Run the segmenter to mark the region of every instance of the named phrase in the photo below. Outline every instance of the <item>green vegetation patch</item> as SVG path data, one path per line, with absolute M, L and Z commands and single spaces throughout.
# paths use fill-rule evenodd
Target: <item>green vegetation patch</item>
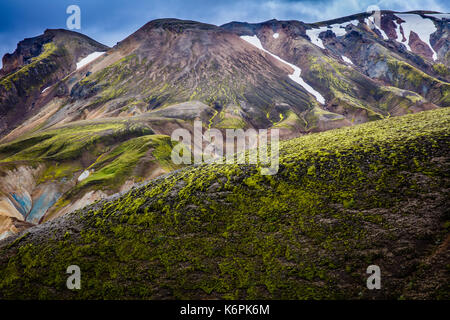
M 440 109 L 305 136 L 281 143 L 279 172 L 272 176 L 261 175 L 259 166 L 206 164 L 183 169 L 112 200 L 97 203 L 67 216 L 64 227 L 41 226 L 48 235 L 40 238 L 36 233 L 0 249 L 0 298 L 52 298 L 83 299 L 135 298 L 152 299 L 178 298 L 273 299 L 402 298 L 409 282 L 422 261 L 445 239 L 444 216 L 445 201 L 449 198 L 442 186 L 448 186 L 448 149 L 450 145 L 450 109 Z M 380 265 L 383 271 L 383 290 L 375 292 L 365 289 L 366 267 L 372 264 Z M 72 264 L 80 266 L 82 273 L 82 291 L 66 290 L 66 267 Z M 445 283 L 439 281 L 428 295 L 433 298 L 445 298 Z
M 113 120 L 109 121 L 95 121 L 91 122 L 87 121 L 63 126 L 56 129 L 52 129 L 23 138 L 6 144 L 0 145 L 0 162 L 7 162 L 25 160 L 43 160 L 66 161 L 78 158 L 85 152 L 90 152 L 94 155 L 98 156 L 105 151 L 101 149 L 100 144 L 113 144 L 116 142 L 122 141 L 133 136 L 150 134 L 154 132 L 148 127 L 132 121 L 122 120 Z
M 148 135 L 131 139 L 121 144 L 102 156 L 88 168 L 95 171 L 90 176 L 78 184 L 77 188 L 82 188 L 87 186 L 91 186 L 95 188 L 102 188 L 106 186 L 113 189 L 119 186 L 132 177 L 139 178 L 143 176 L 136 174 L 135 169 L 139 162 L 143 160 L 142 165 L 147 167 L 142 169 L 144 172 L 149 170 L 152 163 L 156 163 L 169 172 L 180 167 L 173 164 L 171 160 L 171 152 L 173 147 L 173 143 L 168 136 L 160 135 Z M 145 155 L 147 158 L 143 159 Z
M 22 88 L 29 87 L 28 91 L 30 91 L 36 88 L 46 80 L 41 77 L 36 77 L 37 70 L 50 69 L 56 69 L 56 58 L 64 56 L 64 48 L 59 48 L 52 42 L 44 44 L 42 53 L 38 56 L 33 58 L 31 62 L 21 68 L 17 71 L 4 78 L 0 81 L 0 85 L 7 91 L 11 90 L 13 85 Z M 19 85 L 23 82 L 27 82 L 28 86 Z

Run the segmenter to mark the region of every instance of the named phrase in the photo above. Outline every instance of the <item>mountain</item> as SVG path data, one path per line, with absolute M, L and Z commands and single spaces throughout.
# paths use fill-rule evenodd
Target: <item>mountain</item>
M 43 94 L 49 86 L 57 83 L 76 69 L 76 63 L 80 58 L 97 51 L 107 51 L 107 47 L 79 33 L 60 29 L 54 30 L 49 29 L 45 31 L 43 35 L 37 37 L 26 39 L 20 42 L 13 54 L 6 54 L 3 58 L 3 67 L 0 71 L 0 137 L 8 133 L 31 115 L 42 106 L 48 104 L 50 100 Z M 59 88 L 56 95 L 64 95 L 64 88 Z
M 337 150 L 346 146 L 345 141 L 370 146 L 364 157 L 370 164 L 368 170 L 375 170 L 379 158 L 392 157 L 393 167 L 378 178 L 372 171 L 370 177 L 392 185 L 391 193 L 372 184 L 358 202 L 349 185 L 359 186 L 368 179 L 358 176 L 359 151 L 349 145 L 349 165 L 354 174 L 332 166 L 322 173 L 335 182 L 323 194 L 336 193 L 336 203 L 305 193 L 320 186 L 314 183 L 300 186 L 309 200 L 319 201 L 324 213 L 352 214 L 348 219 L 362 219 L 352 207 L 355 200 L 362 210 L 385 213 L 393 228 L 409 228 L 403 235 L 410 241 L 411 221 L 393 221 L 397 209 L 382 201 L 387 194 L 399 196 L 402 206 L 411 201 L 424 206 L 435 196 L 436 206 L 447 190 L 435 187 L 446 183 L 445 177 L 428 177 L 431 171 L 445 175 L 446 147 L 440 139 L 447 139 L 448 113 L 443 109 L 450 105 L 449 15 L 430 11 L 398 12 L 382 11 L 379 19 L 366 13 L 315 23 L 272 20 L 260 23 L 231 22 L 221 26 L 176 19 L 160 19 L 151 21 L 113 47 L 109 48 L 81 34 L 65 30 L 46 30 L 42 35 L 20 41 L 14 53 L 5 55 L 0 73 L 0 238 L 11 244 L 17 233 L 36 232 L 36 241 L 44 243 L 42 250 L 54 247 L 39 230 L 48 230 L 61 221 L 61 230 L 79 232 L 84 224 L 76 215 L 88 216 L 89 225 L 94 224 L 85 207 L 113 206 L 121 198 L 131 208 L 143 206 L 127 196 L 163 184 L 185 171 L 217 176 L 204 166 L 195 169 L 171 162 L 171 150 L 178 142 L 169 138 L 176 128 L 194 133 L 194 120 L 202 120 L 203 130 L 214 127 L 224 133 L 228 129 L 279 129 L 285 152 L 291 152 L 299 162 L 309 160 L 312 173 L 322 165 L 314 153 L 296 153 L 303 143 L 320 146 L 323 139 Z M 420 233 L 423 227 L 433 240 L 440 239 L 439 218 L 426 216 L 414 230 Z M 229 209 L 221 208 L 235 193 L 225 193 L 213 187 L 212 215 L 219 215 Z M 426 134 L 425 139 L 438 139 L 443 151 L 423 150 L 425 159 L 420 158 L 414 141 Z M 244 166 L 229 171 L 236 192 L 250 169 Z M 260 202 L 275 201 L 279 186 L 273 183 L 261 190 L 267 198 L 254 194 Z M 186 192 L 186 199 L 180 199 L 180 212 L 189 212 L 200 200 Z M 404 173 L 410 179 L 424 178 L 408 191 L 396 179 L 405 183 Z M 341 187 L 335 180 L 334 169 L 350 174 Z M 194 288 L 200 297 L 212 290 L 209 283 Z M 266 297 L 259 283 L 247 297 Z M 240 288 L 227 283 L 217 295 L 233 297 L 228 288 Z M 163 213 L 172 208 L 172 202 L 157 208 L 148 203 L 150 209 Z M 414 160 L 427 162 L 423 173 L 410 164 Z M 324 146 L 324 161 L 335 161 L 328 148 Z M 354 134 L 368 136 L 360 143 L 346 136 Z M 430 243 L 416 260 L 425 259 L 432 247 Z M 118 250 L 129 243 L 120 241 L 109 249 Z M 389 144 L 389 149 L 373 150 L 378 143 Z M 403 168 L 399 155 L 412 157 Z M 102 212 L 105 221 L 114 212 L 105 208 Z M 400 297 L 398 289 L 392 288 L 388 297 Z M 273 214 L 292 210 L 279 205 Z M 360 203 L 371 200 L 377 204 L 366 208 Z M 353 293 L 342 287 L 343 296 L 355 297 Z M 265 282 L 266 290 L 278 297 L 283 297 L 270 291 L 271 283 Z M 307 245 L 317 253 L 319 248 L 308 241 Z M 233 219 L 247 219 L 229 211 Z M 118 226 L 108 225 L 108 232 L 114 232 Z M 1 263 L 9 263 L 11 250 Z M 294 178 L 303 179 L 302 173 L 293 173 Z M 300 191 L 294 188 L 291 196 L 299 196 Z M 222 224 L 213 229 L 224 233 Z M 330 136 L 340 137 L 342 146 Z M 405 144 L 396 144 L 397 140 L 406 139 Z M 424 115 L 408 116 L 425 110 Z M 9 279 L 3 287 L 11 289 Z M 396 127 L 383 132 L 389 124 Z M 426 295 L 442 296 L 435 291 Z M 98 254 L 107 248 L 97 247 Z M 390 119 L 399 115 L 404 120 Z M 13 297 L 15 293 L 0 295 Z
M 450 109 L 446 108 L 377 121 L 305 136 L 283 142 L 280 148 L 280 171 L 274 176 L 262 175 L 255 165 L 205 164 L 171 173 L 122 195 L 98 202 L 0 242 L 0 298 L 31 299 L 218 299 L 448 299 L 449 260 L 448 239 L 449 159 Z M 376 264 L 382 269 L 382 290 L 367 290 L 365 286 L 367 265 Z M 65 273 L 67 266 L 77 264 L 82 269 L 82 290 L 67 290 Z
M 56 104 L 45 114 L 52 114 L 43 128 L 59 123 L 95 118 L 136 116 L 176 104 L 198 101 L 210 107 L 208 113 L 219 114 L 212 119 L 212 127 L 268 128 L 276 125 L 285 137 L 293 137 L 303 133 L 319 131 L 412 112 L 448 106 L 449 64 L 447 52 L 449 31 L 447 16 L 422 12 L 403 14 L 382 12 L 381 29 L 371 24 L 369 14 L 362 14 L 314 24 L 307 24 L 297 21 L 270 21 L 259 24 L 231 23 L 220 27 L 191 21 L 168 19 L 151 21 L 98 59 L 65 78 L 60 90 L 66 93 L 60 101 L 52 99 L 57 92 L 56 87 L 46 92 L 46 97 Z M 246 37 L 257 38 L 264 50 L 246 41 Z M 431 25 L 437 30 L 427 37 L 421 30 Z M 411 36 L 403 43 L 395 38 L 408 32 Z M 5 136 L 2 141 L 9 141 L 20 134 Z M 299 70 L 299 77 L 295 76 L 293 66 Z M 15 131 L 24 132 L 23 126 Z
M 417 108 L 423 109 L 432 108 L 432 104 L 440 106 L 448 106 L 448 83 L 449 79 L 448 42 L 449 25 L 445 15 L 428 15 L 418 13 L 398 14 L 383 12 L 381 19 L 381 28 L 371 24 L 369 14 L 360 14 L 334 20 L 313 24 L 307 24 L 296 21 L 279 21 L 273 20 L 258 24 L 239 23 L 235 22 L 221 26 L 240 35 L 256 35 L 266 49 L 278 56 L 302 68 L 302 78 L 323 94 L 327 100 L 326 107 L 329 111 L 353 115 L 351 120 L 366 121 L 371 117 L 380 118 L 389 115 L 399 115 Z M 441 38 L 435 38 L 420 31 L 424 27 L 434 28 L 434 35 L 439 34 Z M 403 43 L 396 36 L 406 34 L 408 40 Z M 429 53 L 435 50 L 432 43 L 438 52 L 434 60 Z M 397 33 L 393 32 L 392 25 L 396 26 Z M 422 38 L 418 38 L 418 32 Z

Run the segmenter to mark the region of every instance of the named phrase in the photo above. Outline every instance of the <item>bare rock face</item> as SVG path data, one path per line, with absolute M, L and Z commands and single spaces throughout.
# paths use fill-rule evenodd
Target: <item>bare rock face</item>
M 429 58 L 427 59 L 432 59 L 433 53 L 431 49 L 427 44 L 422 41 L 416 33 L 412 31 L 410 34 L 409 41 L 409 46 L 411 47 L 412 51 L 420 55 Z

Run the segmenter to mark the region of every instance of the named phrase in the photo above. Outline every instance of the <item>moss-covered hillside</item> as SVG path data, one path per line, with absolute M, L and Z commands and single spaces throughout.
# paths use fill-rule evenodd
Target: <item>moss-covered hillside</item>
M 125 195 L 104 201 L 34 228 L 0 243 L 0 298 L 142 298 L 146 299 L 181 298 L 273 299 L 368 298 L 448 298 L 449 261 L 448 238 L 450 115 L 450 109 L 439 109 L 306 136 L 281 143 L 280 170 L 275 176 L 261 176 L 257 167 L 244 165 L 205 165 L 190 167 L 156 180 Z M 382 290 L 369 291 L 366 287 L 366 268 L 373 263 L 381 267 Z M 82 290 L 72 291 L 66 288 L 66 268 L 73 263 L 81 267 Z
M 153 129 L 154 122 L 133 118 L 114 118 L 110 119 L 78 121 L 29 134 L 11 142 L 0 145 L 0 219 L 5 216 L 10 217 L 13 210 L 2 210 L 2 202 L 14 205 L 23 220 L 34 223 L 39 223 L 90 204 L 99 198 L 129 189 L 133 183 L 144 181 L 181 167 L 171 163 L 171 152 L 174 145 L 169 136 L 155 133 Z M 0 235 L 7 230 L 12 231 L 9 224 L 0 224 Z

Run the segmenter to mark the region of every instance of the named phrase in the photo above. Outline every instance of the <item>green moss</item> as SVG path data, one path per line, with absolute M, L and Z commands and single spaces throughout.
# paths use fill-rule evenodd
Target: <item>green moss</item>
M 149 178 L 154 173 L 159 174 L 181 168 L 171 162 L 171 153 L 173 145 L 168 136 L 152 135 L 153 131 L 146 123 L 138 120 L 116 120 L 83 121 L 38 133 L 29 136 L 0 146 L 0 162 L 4 171 L 8 168 L 15 168 L 18 164 L 39 165 L 45 168 L 37 179 L 37 183 L 57 182 L 58 183 L 77 182 L 76 186 L 67 191 L 51 209 L 53 213 L 73 202 L 86 192 L 93 189 L 104 189 L 110 192 L 118 191 L 126 180 L 142 181 Z M 91 171 L 91 176 L 78 183 L 76 177 L 87 168 Z
M 50 62 L 50 58 L 54 55 L 60 54 L 64 49 L 58 47 L 52 42 L 44 44 L 42 53 L 38 56 L 33 58 L 31 62 L 21 68 L 17 71 L 4 78 L 0 81 L 0 85 L 4 87 L 6 91 L 11 90 L 12 86 L 22 80 L 26 78 L 33 78 L 33 83 L 37 81 L 42 83 L 44 79 L 37 79 L 29 72 L 34 69 L 41 63 L 46 63 Z M 35 87 L 33 84 L 30 89 L 34 89 Z M 54 62 L 51 62 L 50 65 L 54 64 Z
M 441 190 L 448 167 L 441 159 L 446 156 L 449 147 L 450 109 L 439 109 L 301 137 L 281 143 L 279 172 L 273 176 L 262 176 L 258 166 L 206 164 L 187 168 L 129 192 L 115 199 L 95 204 L 68 216 L 71 225 L 77 225 L 82 231 L 64 238 L 67 229 L 45 229 L 56 234 L 50 238 L 38 238 L 39 246 L 33 244 L 34 237 L 28 237 L 2 251 L 0 257 L 0 298 L 34 298 L 39 297 L 77 299 L 134 298 L 155 299 L 162 298 L 289 299 L 360 298 L 360 292 L 367 295 L 363 285 L 366 266 L 376 262 L 389 264 L 389 258 L 383 253 L 387 243 L 395 248 L 415 252 L 415 259 L 423 256 L 423 251 L 415 251 L 414 241 L 404 243 L 403 239 L 417 239 L 416 229 L 403 222 L 409 218 L 415 227 L 417 219 L 423 219 L 423 203 L 420 199 Z M 76 263 L 83 271 L 83 290 L 73 292 L 65 288 L 65 267 Z M 403 276 L 383 283 L 385 298 L 400 298 L 409 279 Z M 400 259 L 403 254 L 393 257 Z
M 311 73 L 326 85 L 339 91 L 347 92 L 351 92 L 351 87 L 350 83 L 341 78 L 341 77 L 346 70 L 345 67 L 338 64 L 330 58 L 325 57 L 321 58 L 325 61 L 322 61 L 315 57 L 311 56 L 310 59 L 311 66 L 310 67 Z
M 232 117 L 229 117 L 225 118 L 214 126 L 215 128 L 232 129 L 241 129 L 245 128 L 246 124 L 241 118 Z
M 388 67 L 393 72 L 394 86 L 409 90 L 413 90 L 430 98 L 428 99 L 437 104 L 439 100 L 445 99 L 445 92 L 450 90 L 450 84 L 432 77 L 422 71 L 403 61 L 390 58 L 392 59 L 387 59 Z M 441 88 L 442 94 L 433 93 L 437 88 Z M 439 70 L 442 70 L 438 67 Z
M 446 77 L 448 77 L 450 75 L 450 71 L 449 70 L 444 64 L 440 63 L 435 63 L 437 64 L 433 64 L 433 68 L 435 72 L 441 76 Z
M 449 107 L 450 105 L 450 86 L 443 86 L 441 89 L 442 96 L 440 100 L 439 99 L 439 104 L 444 107 Z
M 52 129 L 26 137 L 6 144 L 0 145 L 0 161 L 5 162 L 29 160 L 29 161 L 42 160 L 68 161 L 80 157 L 86 151 L 90 151 L 97 156 L 105 151 L 98 147 L 100 143 L 114 142 L 123 140 L 135 134 L 140 135 L 153 133 L 151 129 L 136 122 L 132 122 L 119 120 L 111 121 L 98 121 L 77 123 L 64 126 L 57 129 Z
M 169 171 L 179 168 L 179 166 L 174 165 L 171 160 L 171 151 L 173 147 L 170 137 L 159 135 L 148 135 L 131 139 L 121 144 L 100 158 L 88 168 L 94 171 L 90 176 L 77 185 L 77 190 L 89 186 L 100 188 L 107 186 L 111 189 L 117 188 L 123 184 L 125 180 L 133 177 L 140 178 L 143 173 L 134 172 L 135 167 L 143 157 L 147 155 L 152 158 L 142 164 L 148 167 L 143 169 L 146 171 L 151 170 L 151 164 L 154 163 Z

